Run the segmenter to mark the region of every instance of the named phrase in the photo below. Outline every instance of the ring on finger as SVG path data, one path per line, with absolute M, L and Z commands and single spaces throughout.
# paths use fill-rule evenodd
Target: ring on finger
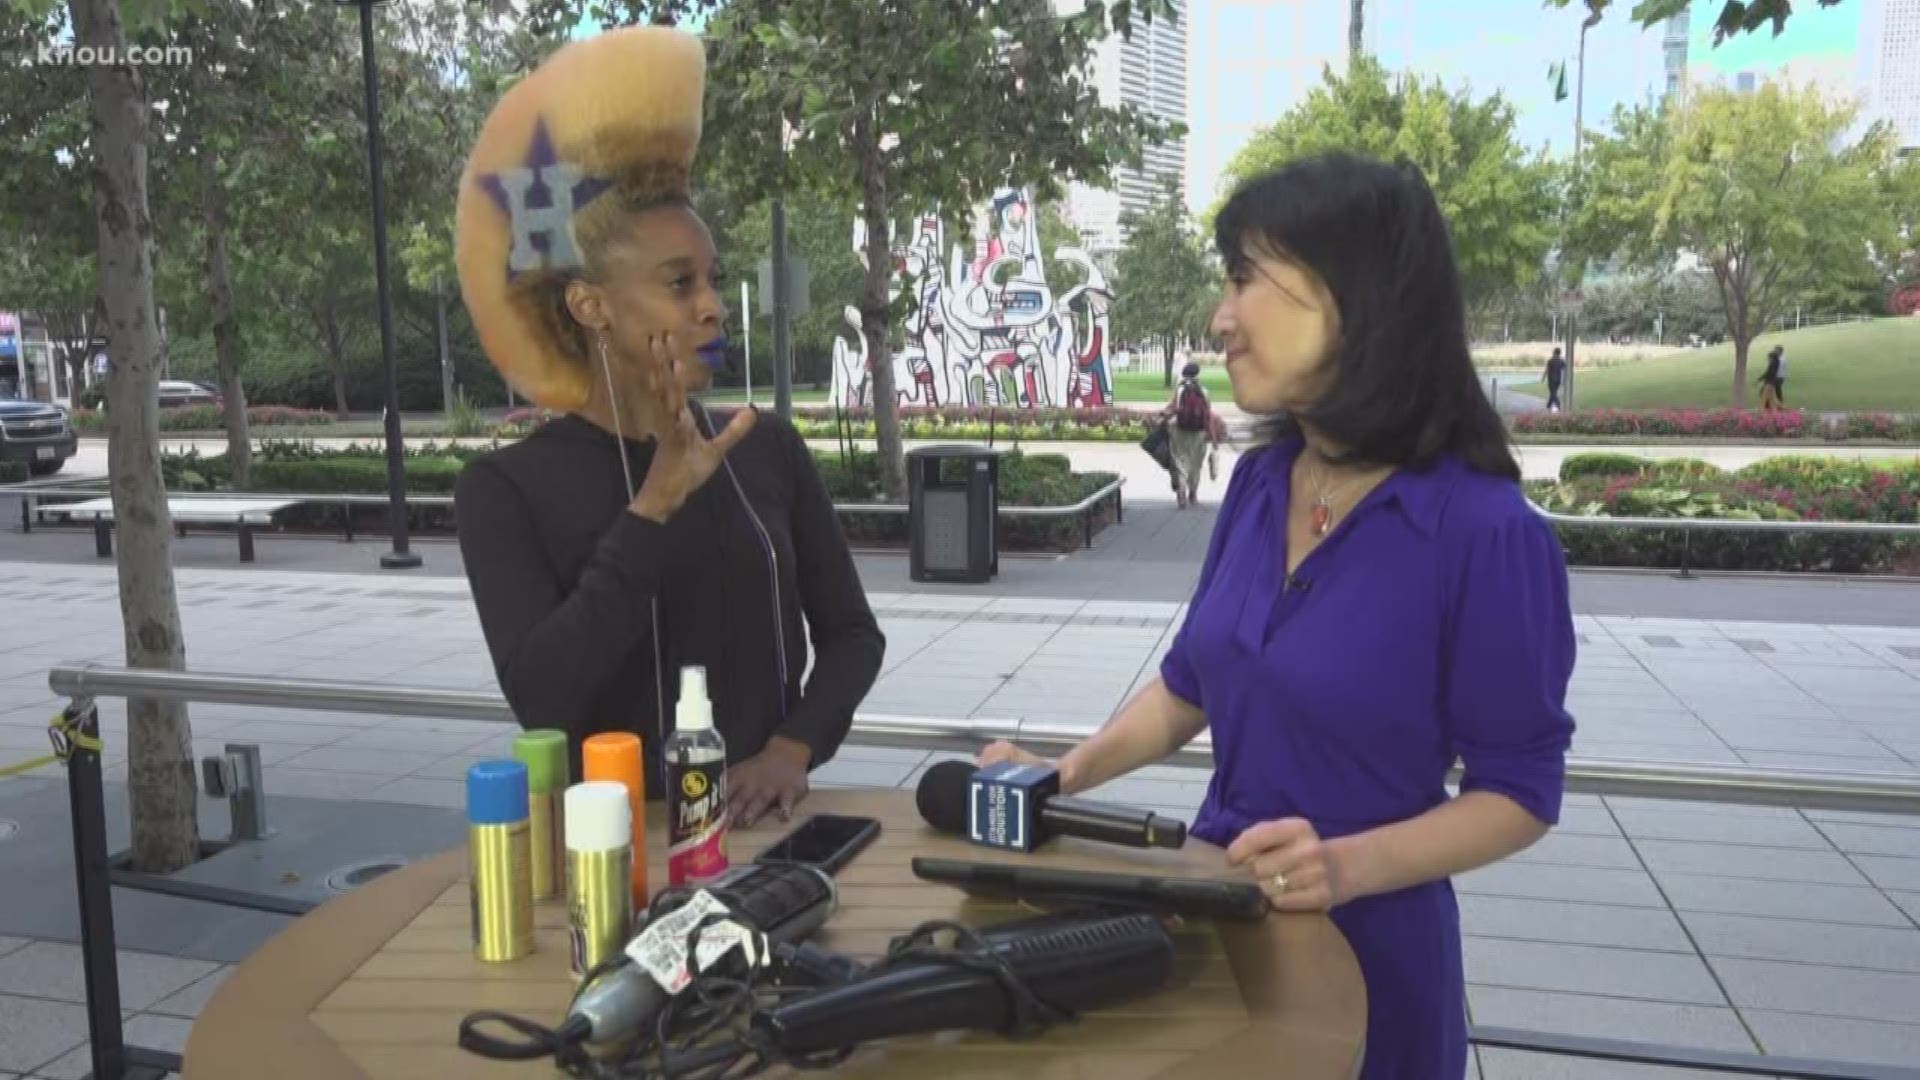
M 1269 881 L 1277 893 L 1285 893 L 1288 888 L 1288 879 L 1284 873 L 1276 872 L 1270 876 Z

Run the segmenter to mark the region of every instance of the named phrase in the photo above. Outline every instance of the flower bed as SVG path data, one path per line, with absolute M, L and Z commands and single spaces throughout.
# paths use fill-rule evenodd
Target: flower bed
M 1789 439 L 1920 441 L 1920 418 L 1898 418 L 1888 413 L 1850 413 L 1829 424 L 1822 416 L 1797 410 L 1763 411 L 1731 409 L 1686 409 L 1640 410 L 1599 409 L 1567 412 L 1522 414 L 1511 419 L 1511 429 L 1516 435 L 1619 436 L 1762 440 Z
M 992 438 L 997 440 L 1137 442 L 1147 436 L 1149 415 L 1132 409 L 993 409 L 969 407 L 965 408 L 902 408 L 900 412 L 903 439 L 977 441 Z M 803 437 L 813 439 L 851 438 L 868 440 L 876 436 L 871 410 L 795 409 L 793 420 Z
M 189 406 L 159 410 L 159 430 L 166 432 L 225 432 L 224 410 L 211 406 Z M 248 422 L 253 427 L 306 427 L 332 424 L 337 419 L 332 412 L 268 405 L 247 408 Z M 74 430 L 90 433 L 100 433 L 106 431 L 106 414 L 104 410 L 72 409 L 70 414 Z
M 1529 494 L 1543 508 L 1561 514 L 1600 517 L 1713 517 L 1760 521 L 1858 521 L 1920 523 L 1920 462 L 1883 463 L 1790 456 L 1768 459 L 1731 474 L 1693 459 L 1651 462 L 1622 455 L 1589 454 L 1567 458 L 1558 481 L 1530 483 Z M 1700 568 L 1855 573 L 1920 571 L 1920 537 L 1721 530 L 1695 531 L 1689 540 L 1681 530 L 1560 526 L 1559 532 L 1571 563 L 1596 566 L 1671 567 L 1685 561 Z
M 254 457 L 250 490 L 291 493 L 384 495 L 387 490 L 387 463 L 379 446 L 318 447 L 311 442 L 264 442 Z M 1011 452 L 1000 460 L 1000 499 L 1004 506 L 1054 506 L 1074 504 L 1116 479 L 1111 473 L 1075 473 L 1064 455 Z M 450 496 L 466 463 L 494 447 L 426 444 L 408 448 L 404 469 L 406 490 L 412 494 Z M 878 456 L 869 452 L 816 451 L 814 460 L 836 502 L 880 503 Z M 1036 518 L 1003 518 L 999 533 L 1004 550 L 1073 550 L 1083 542 L 1084 526 L 1080 517 Z M 224 455 L 206 456 L 193 452 L 163 455 L 163 470 L 169 491 L 230 490 L 232 474 Z M 852 542 L 884 545 L 905 544 L 908 517 L 902 513 L 841 514 L 842 525 Z M 339 529 L 343 510 L 335 506 L 292 507 L 282 519 L 292 527 Z M 451 507 L 412 507 L 409 512 L 410 526 L 424 532 L 450 532 L 455 526 Z M 385 506 L 351 507 L 355 522 L 374 532 L 384 526 Z M 1096 513 L 1096 530 L 1114 519 L 1111 506 Z

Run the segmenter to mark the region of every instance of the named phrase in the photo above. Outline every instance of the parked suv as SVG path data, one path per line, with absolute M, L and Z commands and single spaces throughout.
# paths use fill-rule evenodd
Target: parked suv
M 58 407 L 35 401 L 0 398 L 0 461 L 25 462 L 33 475 L 47 475 L 59 471 L 77 449 L 77 439 L 66 413 Z

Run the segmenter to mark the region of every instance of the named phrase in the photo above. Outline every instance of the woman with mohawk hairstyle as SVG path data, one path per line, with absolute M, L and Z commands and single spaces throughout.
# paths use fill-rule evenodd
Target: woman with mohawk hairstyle
M 712 234 L 690 205 L 690 171 L 700 137 L 705 58 L 699 39 L 669 28 L 632 26 L 569 43 L 502 97 L 484 127 L 461 180 L 456 213 L 456 256 L 463 295 L 489 358 L 518 393 L 562 415 L 518 443 L 476 459 L 462 474 L 455 497 L 465 567 L 501 686 L 522 725 L 567 730 L 577 777 L 583 739 L 601 731 L 633 731 L 643 739 L 649 798 L 663 797 L 661 758 L 682 666 L 705 665 L 719 729 L 728 744 L 730 814 L 743 826 L 772 810 L 784 821 L 808 790 L 807 773 L 833 756 L 879 671 L 884 645 L 826 489 L 806 446 L 791 425 L 753 410 L 711 411 L 697 400 L 724 361 L 726 311 Z

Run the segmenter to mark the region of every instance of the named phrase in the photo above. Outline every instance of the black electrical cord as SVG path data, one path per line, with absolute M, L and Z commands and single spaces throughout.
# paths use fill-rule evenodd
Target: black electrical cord
M 694 971 L 691 982 L 656 1015 L 651 1030 L 617 1057 L 597 1058 L 586 1051 L 587 1023 L 577 1018 L 555 1029 L 509 1014 L 491 1011 L 472 1013 L 460 1023 L 459 1046 L 478 1055 L 501 1060 L 533 1060 L 551 1056 L 561 1070 L 582 1080 L 746 1080 L 778 1064 L 804 1070 L 832 1069 L 848 1060 L 855 1047 L 804 1055 L 786 1055 L 756 1021 L 767 1008 L 816 988 L 780 984 L 785 971 L 750 963 L 742 975 L 718 964 Z M 990 975 L 1005 995 L 1010 1007 L 1009 1021 L 999 1034 L 1022 1039 L 1074 1018 L 1075 1014 L 1040 998 L 1022 981 L 1004 956 L 992 950 L 974 930 L 951 921 L 934 919 L 891 941 L 886 955 L 865 970 L 875 975 L 912 963 L 949 964 Z M 731 918 L 718 911 L 705 917 L 688 930 L 685 955 L 695 957 L 702 932 Z M 666 890 L 649 905 L 647 922 L 684 901 L 690 890 Z M 581 988 L 628 962 L 622 954 L 594 968 L 580 982 Z M 522 1035 L 520 1042 L 497 1038 L 478 1030 L 479 1024 L 497 1023 Z M 748 927 L 764 956 L 769 943 L 757 927 Z M 943 947 L 935 939 L 942 933 L 951 933 L 955 944 Z

